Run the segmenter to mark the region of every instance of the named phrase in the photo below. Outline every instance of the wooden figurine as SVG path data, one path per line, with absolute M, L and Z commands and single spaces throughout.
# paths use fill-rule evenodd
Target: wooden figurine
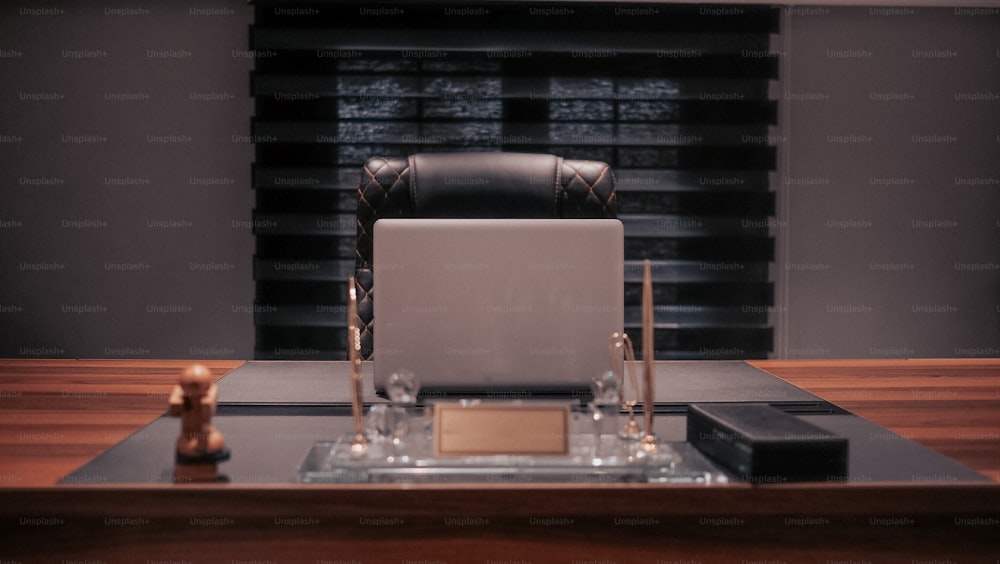
M 212 375 L 208 368 L 200 364 L 195 364 L 185 368 L 169 397 L 170 415 L 181 417 L 181 435 L 177 438 L 174 477 L 175 482 L 218 481 L 217 464 L 229 459 L 230 453 L 220 432 L 211 425 L 211 419 L 216 409 L 217 387 L 212 380 Z

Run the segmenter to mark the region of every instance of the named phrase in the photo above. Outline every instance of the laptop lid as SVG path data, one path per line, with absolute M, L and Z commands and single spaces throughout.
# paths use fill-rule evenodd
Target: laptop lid
M 374 372 L 376 389 L 382 392 L 391 373 L 407 369 L 419 378 L 422 394 L 444 393 L 483 394 L 499 398 L 527 397 L 547 393 L 569 393 L 590 388 L 591 378 L 611 368 L 608 347 L 610 334 L 623 331 L 623 229 L 620 221 L 612 219 L 382 219 L 375 223 L 373 257 L 374 279 Z

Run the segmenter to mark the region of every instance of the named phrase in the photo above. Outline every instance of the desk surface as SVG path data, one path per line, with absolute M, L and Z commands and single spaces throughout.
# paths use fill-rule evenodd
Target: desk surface
M 168 394 L 186 361 L 51 360 L 0 360 L 0 487 L 47 487 L 164 414 Z M 960 360 L 757 361 L 752 364 L 808 392 L 960 462 L 1000 483 L 1000 359 L 964 359 Z M 241 360 L 204 362 L 219 377 L 244 364 Z M 227 399 L 234 402 L 250 400 L 235 389 L 238 395 Z M 774 392 L 787 395 L 786 388 Z
M 656 411 L 655 432 L 659 439 L 684 452 L 674 474 L 660 478 L 684 482 L 718 469 L 685 444 L 688 405 L 703 403 L 764 403 L 773 405 L 831 433 L 848 439 L 848 465 L 846 477 L 826 478 L 853 483 L 980 482 L 989 479 L 936 452 L 847 412 L 748 363 L 728 361 L 674 361 L 656 363 Z M 234 455 L 221 469 L 232 484 L 279 484 L 291 482 L 298 466 L 317 441 L 333 441 L 352 431 L 349 363 L 342 362 L 248 361 L 219 380 L 219 409 L 213 424 L 223 433 Z M 173 446 L 179 427 L 175 418 L 161 417 L 62 480 L 68 484 L 131 483 L 172 482 Z M 370 363 L 363 368 L 366 403 L 385 401 L 376 396 Z M 525 390 L 499 390 L 484 399 L 525 399 Z M 422 481 L 446 479 L 426 469 L 397 478 Z M 495 481 L 506 481 L 515 477 L 501 473 L 490 476 Z M 584 471 L 569 481 L 584 479 L 588 472 Z M 600 480 L 611 478 L 603 471 Z
M 0 539 L 0 560 L 47 561 L 97 559 L 107 562 L 181 559 L 195 562 L 237 559 L 314 562 L 321 561 L 581 561 L 652 562 L 685 559 L 705 562 L 767 559 L 800 562 L 852 559 L 874 562 L 950 561 L 996 562 L 1000 557 L 1000 359 L 825 361 L 762 361 L 752 363 L 791 384 L 950 457 L 995 480 L 977 483 L 733 485 L 709 488 L 627 484 L 507 484 L 302 486 L 287 484 L 196 486 L 107 484 L 56 486 L 58 480 L 162 415 L 168 394 L 184 361 L 0 360 Z M 243 362 L 218 361 L 206 363 L 220 377 Z

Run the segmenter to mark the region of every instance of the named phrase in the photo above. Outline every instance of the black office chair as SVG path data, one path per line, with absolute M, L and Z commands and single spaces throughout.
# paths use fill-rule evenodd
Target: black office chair
M 496 152 L 473 153 L 422 153 L 403 158 L 371 158 L 364 165 L 359 190 L 355 278 L 363 359 L 371 358 L 373 350 L 373 226 L 378 219 L 408 217 L 455 218 L 617 218 L 617 204 L 613 174 L 608 164 L 596 161 L 563 159 L 552 155 Z

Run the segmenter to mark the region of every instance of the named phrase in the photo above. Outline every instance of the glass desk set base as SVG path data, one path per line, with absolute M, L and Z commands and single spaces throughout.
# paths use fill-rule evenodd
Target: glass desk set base
M 687 442 L 660 442 L 654 452 L 643 451 L 641 441 L 619 436 L 609 424 L 596 421 L 591 412 L 573 411 L 570 416 L 569 451 L 566 455 L 516 455 L 434 456 L 432 418 L 426 415 L 414 415 L 409 420 L 409 432 L 400 437 L 377 437 L 369 442 L 367 451 L 360 456 L 351 451 L 354 434 L 345 434 L 335 439 L 316 441 L 296 473 L 294 480 L 301 483 L 445 483 L 449 482 L 514 483 L 550 482 L 577 483 L 617 483 L 622 482 L 711 484 L 732 482 L 734 477 L 714 464 Z

